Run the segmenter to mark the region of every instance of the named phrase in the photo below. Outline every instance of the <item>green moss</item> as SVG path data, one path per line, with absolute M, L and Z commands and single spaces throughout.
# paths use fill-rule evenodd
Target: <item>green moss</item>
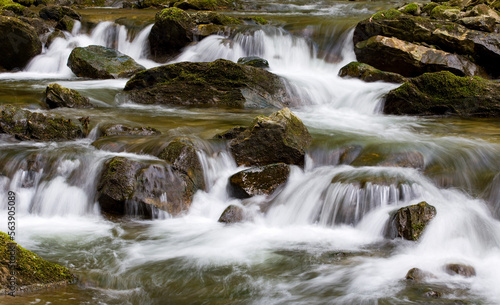
M 5 10 L 8 10 L 13 12 L 17 15 L 23 15 L 23 12 L 26 8 L 23 6 L 17 3 L 10 3 L 12 4 L 7 4 L 2 7 L 1 8 Z
M 186 22 L 191 22 L 191 19 L 189 15 L 184 10 L 174 7 L 173 8 L 169 8 L 161 10 L 161 11 L 156 14 L 156 22 L 167 19 L 168 20 Z
M 389 10 L 377 12 L 377 13 L 371 16 L 372 20 L 395 19 L 401 15 L 403 14 L 399 11 L 395 9 L 389 9 Z
M 103 7 L 105 4 L 105 0 L 83 0 L 80 4 L 86 7 Z
M 430 14 L 431 17 L 437 19 L 451 20 L 455 20 L 460 12 L 460 8 L 458 7 L 449 6 L 445 5 L 441 5 L 434 8 L 433 8 Z
M 410 3 L 403 8 L 402 12 L 406 14 L 413 15 L 418 15 L 419 8 L 418 4 L 414 3 Z
M 440 5 L 439 4 L 434 2 L 431 2 L 427 4 L 423 7 L 423 12 L 430 15 L 431 11 L 436 7 Z
M 265 25 L 269 23 L 265 18 L 258 16 L 254 16 L 250 18 L 252 19 L 250 20 L 252 20 L 258 24 Z
M 46 284 L 62 282 L 73 283 L 75 278 L 69 269 L 53 263 L 46 261 L 36 254 L 23 248 L 16 243 L 11 241 L 10 237 L 6 233 L 0 232 L 0 259 L 0 279 L 6 276 L 3 272 L 9 270 L 8 265 L 10 255 L 11 243 L 15 243 L 16 255 L 16 265 L 15 269 L 16 273 L 16 282 L 17 286 L 40 284 Z

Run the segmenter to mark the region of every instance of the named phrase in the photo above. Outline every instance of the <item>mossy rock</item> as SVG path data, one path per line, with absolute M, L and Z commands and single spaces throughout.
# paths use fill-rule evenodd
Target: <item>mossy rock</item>
M 233 5 L 231 1 L 223 0 L 185 0 L 181 1 L 174 2 L 174 7 L 186 10 L 190 9 L 195 10 L 220 10 L 224 9 L 233 8 Z
M 269 64 L 268 61 L 262 58 L 255 56 L 252 56 L 248 57 L 242 57 L 238 59 L 237 63 L 240 64 L 247 65 L 259 68 L 269 68 Z
M 61 117 L 50 117 L 40 113 L 36 113 L 21 109 L 17 107 L 7 105 L 5 106 L 0 106 L 0 133 L 4 133 L 12 135 L 19 140 L 52 141 L 61 141 L 78 139 L 84 137 L 84 131 L 81 125 L 75 123 L 69 119 L 65 119 Z
M 119 136 L 149 136 L 160 135 L 161 132 L 154 128 L 147 126 L 136 127 L 132 127 L 127 125 L 119 124 L 104 124 L 99 126 L 99 131 L 100 137 Z
M 269 165 L 275 163 L 280 163 L 300 165 L 304 165 L 304 160 L 305 152 L 312 142 L 312 138 L 307 129 L 299 118 L 294 115 L 287 107 L 274 113 L 267 117 L 263 116 L 257 116 L 247 129 L 229 142 L 230 150 L 238 165 L 255 166 Z
M 424 160 L 423 155 L 419 152 L 415 151 L 411 151 L 394 153 L 389 153 L 371 152 L 367 151 L 357 156 L 355 160 L 350 164 L 353 166 L 374 166 L 397 167 L 404 167 L 409 168 L 424 169 Z
M 373 20 L 377 21 L 380 20 L 394 19 L 403 14 L 399 11 L 395 9 L 388 9 L 390 10 L 380 11 L 378 12 L 373 15 L 372 15 L 370 19 Z
M 434 2 L 430 2 L 425 5 L 424 6 L 422 10 L 422 12 L 428 15 L 430 15 L 431 11 L 436 7 L 440 5 L 439 4 Z
M 42 44 L 35 29 L 31 26 L 23 22 L 16 18 L 10 17 L 0 16 L 0 44 L 2 47 L 2 56 L 0 56 L 0 66 L 8 70 L 23 68 L 32 58 L 41 53 L 42 49 Z
M 12 253 L 15 253 L 15 260 L 16 264 L 14 269 L 16 273 L 16 288 L 23 287 L 24 290 L 32 291 L 55 285 L 62 285 L 74 283 L 76 278 L 70 270 L 57 264 L 46 261 L 38 255 L 20 246 L 11 240 L 9 235 L 0 231 L 0 291 L 5 289 L 6 293 L 12 292 L 8 284 L 10 276 L 9 262 Z M 16 290 L 14 294 L 20 291 Z
M 421 9 L 419 4 L 417 3 L 412 3 L 408 4 L 399 9 L 403 13 L 415 16 L 419 16 L 421 13 Z
M 364 63 L 356 62 L 351 62 L 345 66 L 340 69 L 339 74 L 340 77 L 344 77 L 357 78 L 362 80 L 366 82 L 372 82 L 381 81 L 393 83 L 404 83 L 407 79 L 401 75 L 396 73 L 383 71 Z
M 454 115 L 462 117 L 500 117 L 500 85 L 498 82 L 486 80 L 479 77 L 460 77 L 446 71 L 434 73 L 427 73 L 410 80 L 387 94 L 384 105 L 383 112 L 387 114 L 424 115 Z
M 66 15 L 60 20 L 59 20 L 56 26 L 56 28 L 61 30 L 70 32 L 73 30 L 75 23 L 75 19 L 73 19 L 70 17 Z
M 460 8 L 458 7 L 452 7 L 444 5 L 441 5 L 436 7 L 431 11 L 430 16 L 433 18 L 440 20 L 444 20 L 455 21 L 458 19 L 460 12 Z
M 125 78 L 129 77 L 140 71 L 144 70 L 145 68 L 130 57 L 114 49 L 104 47 L 102 46 L 92 45 L 85 47 L 78 47 L 74 49 L 69 56 L 67 64 L 76 75 L 80 77 L 87 77 L 97 79 L 102 79 Z
M 58 29 L 55 29 L 47 38 L 46 47 L 49 48 L 52 43 L 53 43 L 55 39 L 59 38 L 66 39 L 66 37 L 62 31 Z
M 243 199 L 258 195 L 270 195 L 277 189 L 287 181 L 290 171 L 290 166 L 282 163 L 273 164 L 259 167 L 255 167 L 236 173 L 229 178 L 229 192 L 233 197 Z
M 66 88 L 56 83 L 53 83 L 48 85 L 45 91 L 45 101 L 50 108 L 57 108 L 61 107 L 74 108 L 89 108 L 93 107 L 88 98 L 81 95 L 78 91 L 71 89 Z
M 420 238 L 429 222 L 436 216 L 436 208 L 424 201 L 414 205 L 405 207 L 398 210 L 394 213 L 389 221 L 386 231 L 386 236 L 390 238 L 395 238 L 399 237 L 408 240 L 415 241 Z
M 238 206 L 233 205 L 229 205 L 224 211 L 221 215 L 218 221 L 219 222 L 229 224 L 242 222 L 244 219 L 244 212 L 242 208 Z
M 184 62 L 152 68 L 138 73 L 131 79 L 127 83 L 124 89 L 131 101 L 143 104 L 169 104 L 174 105 L 219 107 L 250 108 L 277 107 L 281 108 L 290 104 L 291 100 L 281 79 L 277 76 L 263 69 L 237 64 L 227 60 L 220 59 L 210 63 L 202 62 L 198 63 L 192 62 Z
M 69 7 L 65 6 L 60 6 L 54 5 L 56 6 L 47 6 L 43 8 L 39 11 L 39 15 L 42 19 L 46 20 L 50 20 L 59 21 L 65 16 L 67 16 L 73 19 L 77 20 L 81 20 L 81 15 L 73 9 Z

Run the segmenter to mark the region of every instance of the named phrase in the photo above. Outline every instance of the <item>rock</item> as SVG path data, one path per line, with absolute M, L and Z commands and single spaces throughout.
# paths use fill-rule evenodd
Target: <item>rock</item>
M 281 79 L 277 76 L 263 69 L 237 64 L 227 60 L 220 59 L 210 63 L 204 62 L 184 62 L 152 68 L 138 73 L 128 81 L 124 89 L 131 101 L 143 104 L 161 104 L 199 106 L 234 107 L 240 108 L 247 107 L 276 107 L 281 108 L 291 104 L 291 100 Z
M 0 56 L 0 66 L 8 70 L 23 68 L 32 58 L 41 53 L 42 49 L 42 44 L 34 28 L 20 21 L 16 18 L 10 17 L 0 16 L 0 44 L 2 47 L 2 56 Z
M 444 71 L 436 73 L 427 73 L 410 80 L 387 94 L 384 105 L 383 112 L 387 114 L 410 115 L 457 115 L 461 117 L 500 117 L 500 85 L 498 82 L 490 81 L 477 77 L 462 77 L 456 76 L 449 72 Z
M 269 64 L 268 61 L 262 58 L 255 56 L 252 56 L 248 57 L 242 57 L 238 59 L 237 63 L 240 64 L 247 65 L 259 68 L 269 68 Z
M 388 238 L 393 238 L 400 237 L 409 240 L 415 241 L 419 239 L 430 220 L 434 218 L 436 214 L 436 208 L 424 202 L 420 202 L 419 204 L 408 206 L 397 210 L 390 220 L 387 232 Z
M 35 30 L 38 36 L 40 36 L 46 33 L 48 33 L 52 30 L 50 22 L 46 22 L 46 21 L 40 18 L 19 17 L 19 21 L 20 20 L 25 23 L 32 26 Z
M 127 125 L 117 124 L 105 124 L 99 126 L 99 131 L 100 137 L 117 136 L 148 136 L 159 135 L 162 133 L 155 128 L 149 127 L 140 126 L 142 127 L 132 127 Z
M 76 276 L 72 274 L 70 270 L 57 264 L 45 260 L 36 254 L 19 246 L 16 242 L 12 241 L 9 235 L 3 232 L 0 232 L 0 264 L 0 291 L 4 290 L 6 294 L 12 293 L 16 295 L 20 292 L 22 287 L 22 292 L 40 290 L 45 289 L 50 287 L 61 286 L 74 283 L 76 280 Z M 10 280 L 10 271 L 15 272 L 15 290 L 11 291 Z M 13 253 L 15 256 L 15 264 L 13 268 L 9 264 L 9 258 Z
M 43 114 L 27 111 L 10 105 L 0 106 L 0 133 L 4 133 L 12 135 L 19 140 L 54 141 L 61 141 L 78 139 L 83 137 L 84 133 L 82 126 L 76 124 L 69 119 L 67 120 L 61 117 L 50 117 Z
M 436 277 L 431 273 L 417 268 L 413 268 L 409 270 L 405 277 L 408 280 L 410 280 L 416 283 L 422 283 L 425 279 L 434 278 Z
M 156 13 L 154 26 L 152 28 L 148 38 L 151 56 L 155 61 L 164 62 L 179 53 L 181 49 L 193 41 L 193 34 L 192 29 L 194 25 L 189 14 L 178 8 L 168 8 Z
M 485 16 L 476 16 L 472 17 L 465 17 L 458 20 L 458 23 L 470 29 L 478 30 L 481 31 L 494 32 L 496 23 L 495 19 L 491 17 Z
M 276 189 L 287 181 L 290 171 L 290 166 L 282 163 L 273 164 L 264 166 L 251 168 L 237 173 L 233 175 L 229 178 L 229 192 L 233 197 L 243 199 L 258 195 L 271 195 Z
M 61 30 L 71 32 L 73 29 L 75 22 L 75 20 L 70 17 L 66 15 L 60 20 L 59 20 L 56 26 L 56 28 Z
M 47 86 L 45 93 L 45 101 L 50 109 L 62 107 L 75 108 L 92 108 L 93 106 L 88 98 L 81 96 L 79 92 L 75 90 L 66 88 L 56 83 L 52 83 Z
M 430 12 L 430 16 L 435 19 L 440 20 L 456 21 L 458 19 L 460 12 L 460 8 L 458 7 L 452 7 L 444 5 L 441 5 L 436 7 Z
M 345 66 L 340 69 L 339 74 L 340 77 L 346 77 L 357 78 L 362 80 L 366 82 L 371 82 L 382 81 L 392 83 L 404 83 L 407 79 L 401 75 L 396 73 L 390 72 L 385 72 L 375 68 L 367 64 L 363 63 L 355 62 L 351 62 Z
M 476 276 L 476 272 L 473 266 L 462 264 L 447 264 L 445 267 L 446 272 L 451 275 L 458 275 L 466 277 L 471 277 Z
M 294 115 L 287 107 L 281 110 L 270 115 L 269 117 L 261 116 L 256 117 L 247 129 L 229 142 L 230 150 L 238 165 L 253 166 L 259 166 L 277 163 L 304 165 L 305 150 L 311 145 L 312 138 L 307 129 L 299 118 Z
M 225 140 L 230 140 L 235 138 L 241 133 L 247 130 L 247 127 L 242 126 L 239 126 L 232 128 L 222 133 L 218 134 L 217 134 L 212 138 L 216 139 Z
M 355 51 L 358 61 L 372 65 L 377 68 L 396 73 L 409 77 L 417 76 L 426 72 L 449 71 L 460 76 L 467 76 L 484 75 L 483 69 L 462 56 L 418 45 L 395 38 L 391 38 L 382 36 L 373 36 L 367 40 L 357 43 L 355 47 Z
M 214 0 L 210 1 L 202 0 L 182 0 L 174 3 L 174 7 L 184 10 L 192 9 L 193 10 L 218 10 L 230 8 L 234 6 L 232 2 L 225 0 Z
M 183 174 L 159 164 L 152 164 L 144 162 L 135 161 L 122 157 L 114 157 L 106 162 L 97 187 L 98 195 L 98 199 L 102 212 L 107 215 L 130 216 L 149 219 L 158 217 L 159 210 L 164 210 L 174 217 L 187 210 L 190 206 L 195 189 L 190 179 Z
M 42 19 L 49 20 L 59 21 L 65 17 L 63 16 L 67 16 L 72 19 L 79 20 L 81 20 L 81 15 L 71 8 L 64 6 L 59 6 L 55 5 L 57 6 L 47 6 L 43 8 L 39 11 L 39 15 Z
M 233 205 L 229 205 L 224 211 L 220 217 L 218 221 L 219 222 L 228 224 L 231 223 L 235 223 L 242 222 L 244 218 L 244 215 L 243 210 L 241 207 Z
M 49 48 L 50 48 L 50 46 L 56 38 L 60 38 L 64 39 L 66 38 L 64 34 L 61 30 L 57 29 L 55 29 L 47 38 L 46 47 Z
M 161 159 L 172 165 L 173 168 L 187 176 L 193 182 L 195 189 L 204 189 L 205 187 L 203 168 L 197 154 L 197 150 L 193 142 L 187 138 L 176 138 L 169 143 L 168 146 L 163 149 L 158 156 Z
M 362 21 L 357 24 L 354 32 L 353 41 L 355 45 L 359 42 L 364 41 L 373 36 L 382 35 L 388 37 L 392 37 L 414 43 L 424 43 L 428 45 L 434 45 L 443 51 L 455 54 L 470 56 L 489 73 L 494 77 L 500 76 L 500 33 L 491 33 L 469 29 L 463 26 L 453 22 L 447 21 L 436 20 L 408 15 L 395 10 L 380 12 L 367 19 Z
M 128 78 L 136 73 L 145 69 L 145 68 L 137 63 L 130 57 L 121 53 L 117 50 L 95 45 L 93 45 L 86 47 L 78 47 L 74 49 L 69 56 L 67 64 L 76 75 L 80 77 L 87 77 L 97 79 Z
M 421 14 L 421 9 L 419 4 L 417 3 L 410 3 L 400 8 L 399 11 L 404 12 L 402 13 L 409 14 L 415 16 L 420 16 Z

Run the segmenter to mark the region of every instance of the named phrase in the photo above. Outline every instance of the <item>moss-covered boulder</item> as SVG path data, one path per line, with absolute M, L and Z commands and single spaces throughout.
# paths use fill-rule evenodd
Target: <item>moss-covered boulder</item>
M 355 51 L 358 60 L 365 63 L 372 65 L 377 68 L 396 73 L 409 77 L 417 76 L 426 72 L 449 71 L 460 76 L 465 76 L 486 75 L 480 66 L 478 66 L 470 61 L 466 57 L 427 47 L 415 44 L 392 37 L 391 38 L 377 35 L 356 44 Z
M 237 63 L 251 66 L 261 68 L 269 68 L 269 64 L 268 61 L 262 58 L 255 56 L 250 56 L 248 57 L 242 57 L 238 59 Z
M 99 137 L 120 136 L 149 136 L 160 135 L 161 132 L 154 128 L 148 126 L 134 127 L 122 124 L 103 124 L 99 126 Z
M 387 94 L 383 108 L 383 112 L 387 114 L 426 115 L 457 115 L 463 117 L 500 117 L 500 83 L 483 79 L 479 77 L 460 77 L 446 71 L 434 73 L 427 73 L 410 80 Z
M 43 8 L 39 11 L 39 15 L 42 19 L 49 20 L 59 21 L 63 19 L 65 15 L 66 16 L 70 17 L 72 19 L 77 20 L 81 20 L 81 15 L 73 9 L 69 7 L 65 6 L 54 5 L 52 6 L 47 6 Z
M 14 295 L 19 292 L 21 287 L 25 291 L 33 291 L 50 287 L 55 286 L 70 284 L 75 282 L 76 278 L 69 269 L 45 260 L 38 255 L 30 251 L 25 249 L 10 239 L 10 236 L 3 232 L 0 232 L 0 290 L 6 294 L 14 293 Z M 11 271 L 15 271 L 15 290 L 11 291 Z M 15 265 L 12 270 L 12 265 L 9 264 L 11 256 L 15 256 Z
M 204 62 L 197 63 L 193 62 L 184 62 L 157 67 L 140 72 L 128 81 L 124 89 L 131 101 L 143 104 L 164 104 L 194 106 L 233 107 L 239 108 L 248 107 L 276 107 L 281 108 L 290 104 L 291 100 L 281 79 L 277 76 L 263 69 L 237 64 L 227 60 L 220 59 L 210 63 Z
M 238 223 L 243 221 L 244 219 L 244 212 L 242 208 L 238 206 L 233 205 L 229 205 L 224 211 L 221 215 L 218 221 L 219 222 L 228 224 L 233 223 Z
M 204 175 L 202 165 L 198 157 L 197 149 L 193 141 L 188 138 L 182 137 L 173 139 L 158 155 L 159 158 L 164 160 L 169 164 L 171 164 L 172 168 L 182 173 L 191 180 L 196 189 L 204 189 L 205 187 Z
M 7 105 L 5 106 L 0 106 L 0 133 L 4 133 L 12 135 L 19 140 L 52 141 L 60 141 L 77 139 L 84 137 L 84 131 L 82 126 L 78 123 L 76 123 L 70 119 L 65 119 L 59 116 L 53 117 L 39 113 L 27 111 L 13 106 Z
M 419 239 L 428 224 L 436 215 L 436 208 L 425 202 L 420 202 L 420 203 L 402 208 L 396 211 L 389 221 L 387 229 L 387 237 L 392 238 L 400 237 L 409 240 L 415 241 Z
M 89 108 L 93 107 L 88 98 L 81 95 L 78 91 L 71 89 L 66 88 L 56 83 L 53 83 L 48 85 L 45 91 L 45 101 L 49 108 L 57 108 L 61 107 L 76 108 Z
M 189 14 L 178 8 L 168 8 L 158 12 L 155 17 L 155 22 L 148 37 L 151 57 L 155 60 L 160 62 L 164 62 L 179 53 L 181 49 L 193 41 L 193 33 L 192 31 L 194 24 Z
M 179 8 L 185 10 L 211 10 L 209 11 L 218 10 L 229 9 L 234 8 L 234 1 L 222 0 L 182 0 L 174 2 L 174 7 Z
M 242 199 L 258 195 L 270 195 L 279 187 L 287 181 L 290 171 L 290 166 L 283 163 L 273 164 L 259 167 L 255 167 L 236 173 L 229 178 L 229 192 L 233 197 Z
M 446 20 L 438 20 L 405 14 L 395 10 L 389 10 L 376 13 L 371 17 L 358 23 L 355 29 L 353 39 L 354 44 L 367 40 L 371 37 L 379 35 L 396 38 L 417 44 L 419 43 L 429 46 L 434 46 L 446 52 L 454 54 L 469 56 L 478 64 L 482 66 L 488 73 L 494 77 L 500 76 L 500 34 L 469 29 L 457 23 Z
M 17 69 L 22 69 L 32 58 L 41 53 L 42 49 L 42 44 L 34 28 L 16 18 L 10 17 L 0 16 L 0 44 L 2 52 L 0 59 L 0 66 L 8 70 Z
M 393 153 L 386 153 L 378 151 L 373 151 L 367 150 L 358 155 L 351 163 L 352 166 L 374 166 L 397 167 L 403 167 L 420 169 L 424 169 L 425 164 L 423 155 L 417 151 L 409 151 Z
M 404 7 L 399 8 L 399 11 L 403 12 L 403 13 L 415 16 L 420 16 L 422 11 L 419 3 L 417 3 L 413 2 L 403 6 Z
M 67 64 L 76 75 L 80 77 L 87 77 L 97 79 L 127 78 L 144 69 L 146 69 L 130 57 L 114 49 L 104 47 L 102 46 L 93 45 L 86 47 L 78 47 L 74 49 L 69 56 Z
M 268 116 L 260 116 L 256 117 L 246 130 L 238 134 L 236 138 L 232 139 L 229 143 L 230 150 L 238 165 L 255 166 L 270 165 L 268 164 L 279 163 L 303 165 L 304 161 L 305 152 L 312 142 L 312 138 L 307 129 L 299 118 L 294 115 L 287 107 Z
M 160 209 L 174 216 L 186 211 L 189 207 L 196 188 L 191 180 L 183 173 L 163 164 L 132 160 L 122 157 L 115 157 L 105 162 L 97 187 L 99 204 L 104 215 L 127 216 L 149 219 L 157 217 Z
M 56 28 L 61 30 L 71 32 L 73 29 L 75 24 L 75 20 L 68 16 L 64 16 L 61 20 L 59 20 L 56 26 Z
M 358 62 L 352 62 L 341 68 L 339 72 L 339 76 L 345 78 L 347 77 L 360 79 L 366 82 L 371 82 L 382 81 L 392 83 L 404 83 L 407 79 L 401 75 L 396 73 L 383 71 L 376 68 L 367 64 Z

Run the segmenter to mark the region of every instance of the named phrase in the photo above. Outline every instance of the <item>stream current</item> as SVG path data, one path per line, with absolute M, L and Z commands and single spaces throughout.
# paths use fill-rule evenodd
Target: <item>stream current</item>
M 79 25 L 63 39 L 59 37 L 21 72 L 0 74 L 0 103 L 16 105 L 44 113 L 55 113 L 71 118 L 89 116 L 94 129 L 86 139 L 54 143 L 19 142 L 0 136 L 0 198 L 6 198 L 9 190 L 17 193 L 17 243 L 49 260 L 70 268 L 80 277 L 77 285 L 15 298 L 0 296 L 0 304 L 389 304 L 500 304 L 500 121 L 491 119 L 424 118 L 388 116 L 380 113 L 383 95 L 398 85 L 338 78 L 340 67 L 353 60 L 352 31 L 356 22 L 396 3 L 322 1 L 255 1 L 250 11 L 234 13 L 260 15 L 273 21 L 272 25 L 256 26 L 224 36 L 214 35 L 186 48 L 175 61 L 211 61 L 222 58 L 234 61 L 243 56 L 261 56 L 269 61 L 270 71 L 287 79 L 295 101 L 292 110 L 306 124 L 314 139 L 303 168 L 293 167 L 288 181 L 277 195 L 267 198 L 257 196 L 243 201 L 229 197 L 226 189 L 228 177 L 244 168 L 236 165 L 226 148 L 208 141 L 214 135 L 237 125 L 247 125 L 256 115 L 273 113 L 275 109 L 217 109 L 140 105 L 129 102 L 120 94 L 127 80 L 90 80 L 77 78 L 65 64 L 73 47 L 95 44 L 116 48 L 148 68 L 160 65 L 147 59 L 147 39 L 151 26 L 146 23 L 140 32 L 109 21 L 109 10 L 84 10 L 82 15 L 105 16 L 107 21 Z M 110 221 L 101 216 L 96 198 L 96 184 L 104 162 L 115 156 L 162 162 L 151 155 L 158 144 L 180 135 L 188 136 L 203 143 L 206 149 L 200 152 L 207 186 L 205 191 L 197 191 L 188 214 L 173 218 L 165 213 L 153 221 L 129 220 Z M 437 208 L 437 215 L 418 242 L 384 239 L 384 229 L 392 211 L 424 200 Z M 339 156 L 348 145 L 369 153 L 386 154 L 417 151 L 424 156 L 424 169 L 371 166 L 356 167 L 340 164 Z M 41 100 L 43 90 L 52 81 L 79 91 L 100 108 L 44 110 Z M 108 122 L 135 125 L 150 125 L 163 134 L 152 139 L 123 137 L 100 141 L 98 150 L 93 144 L 97 125 Z M 216 221 L 229 204 L 243 206 L 252 217 L 251 221 L 227 226 Z M 442 267 L 450 262 L 472 265 L 478 274 L 471 278 L 448 275 Z M 405 279 L 406 271 L 415 267 L 434 273 L 434 277 L 421 284 L 410 285 Z M 39 171 L 26 171 L 26 160 L 41 160 Z M 0 204 L 0 215 L 6 215 L 7 204 L 5 199 Z M 0 218 L 0 231 L 7 231 L 6 217 Z M 426 296 L 428 291 L 439 291 L 440 299 Z M 261 204 L 270 205 L 266 212 L 259 210 Z

